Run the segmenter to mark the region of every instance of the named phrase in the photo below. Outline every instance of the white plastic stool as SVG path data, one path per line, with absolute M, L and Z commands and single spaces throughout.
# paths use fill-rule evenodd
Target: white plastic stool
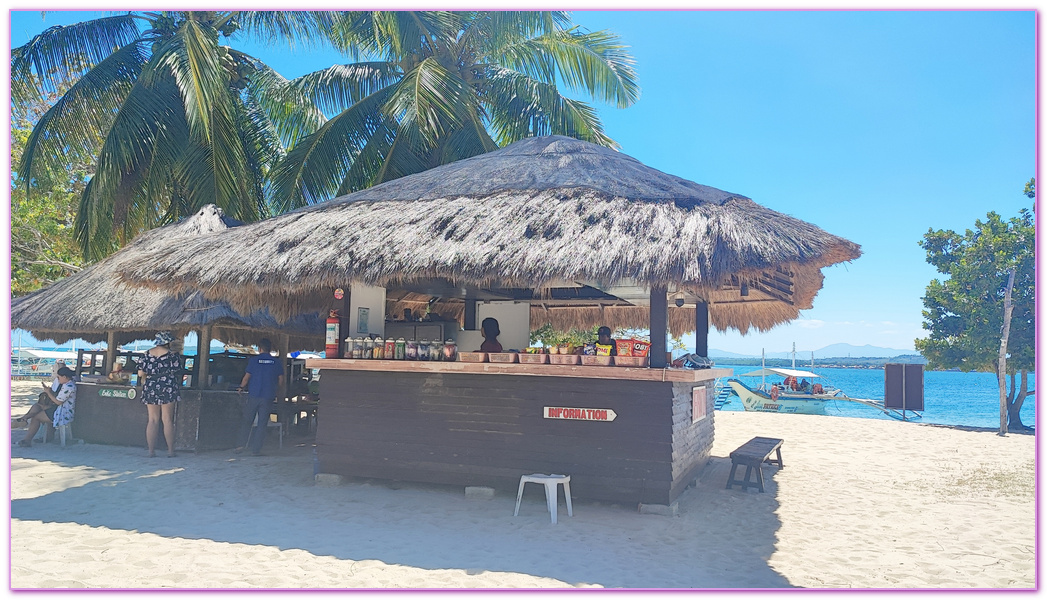
M 69 423 L 64 425 L 56 426 L 54 428 L 60 439 L 61 446 L 66 446 L 67 436 L 69 440 L 72 440 L 71 427 Z M 46 440 L 46 435 L 51 426 L 50 424 L 42 424 L 34 438 L 34 442 L 38 436 L 42 443 Z
M 518 516 L 524 486 L 527 482 L 544 484 L 548 509 L 551 515 L 552 524 L 557 524 L 557 485 L 562 484 L 564 488 L 568 515 L 573 517 L 573 511 L 570 488 L 570 476 L 553 474 L 549 475 L 541 474 L 521 475 L 514 516 Z

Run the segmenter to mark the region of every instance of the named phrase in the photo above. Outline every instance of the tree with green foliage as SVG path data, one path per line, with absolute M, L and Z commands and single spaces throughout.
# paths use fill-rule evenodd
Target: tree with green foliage
M 258 83 L 268 81 L 268 68 L 255 58 L 221 43 L 236 33 L 289 42 L 326 39 L 334 24 L 333 12 L 317 11 L 165 11 L 122 13 L 68 26 L 53 26 L 11 52 L 12 107 L 17 107 L 42 93 L 62 93 L 34 126 L 15 169 L 26 191 L 38 180 L 65 168 L 66 154 L 96 157 L 91 178 L 80 194 L 74 229 L 83 254 L 89 261 L 104 257 L 141 232 L 192 214 L 202 206 L 214 202 L 229 216 L 251 222 L 271 213 L 264 194 L 267 172 L 283 153 L 275 124 L 258 107 Z
M 50 284 L 79 270 L 84 264 L 73 234 L 73 227 L 78 199 L 93 171 L 91 157 L 78 157 L 68 153 L 62 169 L 42 171 L 34 181 L 24 186 L 28 193 L 15 193 L 24 184 L 18 180 L 17 173 L 12 173 L 11 220 L 11 286 L 13 295 L 23 295 Z M 19 162 L 34 125 L 58 98 L 60 94 L 49 94 L 44 96 L 28 96 L 12 108 L 10 157 L 12 165 Z
M 612 147 L 616 144 L 605 134 L 595 111 L 587 103 L 564 96 L 559 86 L 624 108 L 634 103 L 640 94 L 631 59 L 616 36 L 606 31 L 586 32 L 572 25 L 569 13 L 525 11 L 368 11 L 345 13 L 332 30 L 333 42 L 358 62 L 335 66 L 288 81 L 267 81 L 264 105 L 275 121 L 308 97 L 326 114 L 336 114 L 314 130 L 312 120 L 284 121 L 289 127 L 281 131 L 284 143 L 292 148 L 273 174 L 274 196 L 282 211 L 299 207 L 495 149 L 528 136 L 560 134 Z
M 927 253 L 927 261 L 949 278 L 931 281 L 923 298 L 925 323 L 923 327 L 931 333 L 927 338 L 915 340 L 916 347 L 927 360 L 931 369 L 957 368 L 965 372 L 974 371 L 995 372 L 1003 383 L 1005 375 L 1010 375 L 1009 390 L 1005 390 L 1006 429 L 1025 430 L 1019 414 L 1025 399 L 1035 391 L 1028 389 L 1028 373 L 1035 369 L 1035 234 L 1034 214 L 1028 209 L 1022 209 L 1017 216 L 1005 221 L 998 213 L 989 212 L 985 221 L 977 220 L 974 229 L 961 234 L 945 230 L 929 230 L 920 243 Z M 1005 323 L 1004 305 L 1011 270 L 1014 274 L 1012 297 L 1012 313 L 1006 345 L 1007 355 L 1004 374 L 1000 372 L 999 354 Z M 1025 189 L 1034 193 L 1034 180 Z

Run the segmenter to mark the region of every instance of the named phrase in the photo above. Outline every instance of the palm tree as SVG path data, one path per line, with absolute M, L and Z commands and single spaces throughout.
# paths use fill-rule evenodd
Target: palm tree
M 292 42 L 326 39 L 334 24 L 333 13 L 299 11 L 168 11 L 118 14 L 65 27 L 52 27 L 12 52 L 12 103 L 73 83 L 35 125 L 16 170 L 24 186 L 70 155 L 93 157 L 95 173 L 81 196 L 74 230 L 87 260 L 101 259 L 138 233 L 193 213 L 201 206 L 213 202 L 234 218 L 252 222 L 270 213 L 264 193 L 267 172 L 283 152 L 275 124 L 258 108 L 258 85 L 247 85 L 252 78 L 269 69 L 255 58 L 219 43 L 236 32 Z
M 334 25 L 333 42 L 358 62 L 334 66 L 288 81 L 269 71 L 254 81 L 261 86 L 259 100 L 272 119 L 285 124 L 279 131 L 285 145 L 291 149 L 273 172 L 274 203 L 284 211 L 495 149 L 530 135 L 562 134 L 612 147 L 592 106 L 561 94 L 558 82 L 570 90 L 625 108 L 638 100 L 639 90 L 631 59 L 615 35 L 604 31 L 584 32 L 572 25 L 568 12 L 446 12 L 370 11 L 343 13 Z M 300 114 L 298 119 L 288 119 L 289 106 L 301 106 L 303 99 L 311 99 L 323 114 Z

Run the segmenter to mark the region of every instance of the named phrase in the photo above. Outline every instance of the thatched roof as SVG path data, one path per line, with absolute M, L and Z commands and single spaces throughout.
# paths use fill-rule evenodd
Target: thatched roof
M 158 330 L 171 330 L 180 336 L 211 323 L 214 337 L 230 343 L 253 344 L 263 337 L 284 333 L 291 336 L 292 345 L 298 348 L 318 348 L 323 345 L 324 325 L 318 314 L 297 317 L 282 325 L 264 309 L 245 317 L 232 310 L 227 304 L 206 299 L 200 291 L 181 294 L 129 285 L 112 268 L 123 259 L 134 260 L 137 253 L 158 240 L 176 240 L 224 230 L 241 223 L 223 216 L 220 210 L 210 205 L 195 215 L 176 224 L 154 230 L 140 236 L 135 242 L 108 258 L 36 292 L 11 300 L 11 326 L 30 331 L 37 339 L 51 339 L 59 343 L 78 338 L 93 342 L 106 341 L 109 330 L 117 332 L 117 344 L 140 339 L 151 339 Z
M 808 308 L 822 283 L 820 268 L 860 257 L 860 247 L 811 224 L 768 209 L 743 196 L 708 187 L 657 171 L 624 154 L 564 136 L 529 138 L 499 150 L 409 176 L 256 223 L 197 237 L 173 248 L 170 244 L 147 249 L 140 260 L 119 265 L 119 271 L 132 281 L 183 292 L 202 290 L 208 298 L 221 298 L 242 312 L 267 307 L 279 318 L 320 308 L 332 289 L 352 280 L 407 289 L 417 282 L 438 278 L 478 287 L 541 288 L 555 281 L 576 281 L 606 289 L 628 280 L 631 285 L 669 285 L 711 302 L 711 322 L 719 328 L 764 329 L 797 316 L 800 309 Z M 241 260 L 215 261 L 214 256 L 239 256 Z M 751 293 L 743 298 L 738 291 L 743 282 Z

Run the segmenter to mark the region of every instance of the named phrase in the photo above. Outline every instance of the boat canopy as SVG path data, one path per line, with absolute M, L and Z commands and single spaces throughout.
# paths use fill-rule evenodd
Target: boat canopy
M 12 357 L 22 359 L 63 359 L 76 361 L 78 355 L 76 352 L 62 351 L 53 351 L 25 348 L 17 348 L 12 351 Z
M 819 378 L 820 376 L 812 372 L 800 370 L 783 368 L 762 368 L 762 369 L 741 375 L 748 377 L 756 377 L 777 375 L 783 377 L 810 378 Z

